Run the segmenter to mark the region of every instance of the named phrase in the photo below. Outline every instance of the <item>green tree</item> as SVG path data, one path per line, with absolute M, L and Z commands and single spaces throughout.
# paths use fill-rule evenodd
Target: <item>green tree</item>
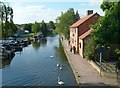
M 100 18 L 98 22 L 94 25 L 92 26 L 94 29 L 92 33 L 93 38 L 94 36 L 95 41 L 94 41 L 97 45 L 102 46 L 102 45 L 107 47 L 108 46 L 112 44 L 117 45 L 116 47 L 117 47 L 115 51 L 115 47 L 113 50 L 112 48 L 112 53 L 116 53 L 115 52 L 118 54 L 118 58 L 120 58 L 120 53 L 119 55 L 120 49 L 120 1 L 118 2 L 103 2 L 101 5 L 101 9 L 105 12 L 105 16 L 101 17 Z
M 75 16 L 75 21 L 79 20 L 80 18 L 78 11 L 77 9 Z
M 36 23 L 32 24 L 32 32 L 36 34 L 38 32 L 39 32 L 40 27 L 39 23 L 35 22 Z
M 18 29 L 16 25 L 12 22 L 8 24 L 10 24 L 10 28 L 9 31 L 11 37 L 15 32 L 16 34 L 16 32 Z
M 44 36 L 46 36 L 48 31 L 48 29 L 46 23 L 45 24 L 44 19 L 41 23 L 41 30 Z
M 13 21 L 13 11 L 12 7 L 8 6 L 10 5 L 5 5 L 5 3 L 1 2 L 0 3 L 0 12 L 1 22 L 2 26 L 1 24 L 2 28 L 2 36 L 3 38 L 7 38 L 7 37 L 11 36 L 11 34 L 15 32 L 16 29 L 14 24 Z M 14 27 L 13 28 L 13 26 L 14 26 Z
M 69 28 L 72 24 L 78 20 L 77 16 L 78 18 L 77 14 L 78 16 L 77 12 L 78 13 L 77 11 L 76 15 L 73 8 L 68 9 L 70 10 L 66 10 L 68 11 L 64 13 L 62 12 L 61 16 L 56 19 L 56 29 L 58 33 L 63 34 L 68 40 L 69 38 L 69 33 L 70 35 L 69 31 L 70 33 Z
M 93 26 L 92 27 L 94 28 L 94 32 L 93 30 L 92 35 L 93 35 L 96 42 L 96 43 L 107 46 L 108 45 L 112 43 L 113 44 L 117 44 L 120 48 L 120 37 L 119 39 L 120 35 L 120 28 L 119 30 L 120 26 L 120 17 L 119 13 L 120 15 L 120 9 L 119 11 L 120 7 L 120 1 L 118 2 L 103 2 L 101 5 L 101 9 L 105 12 L 105 16 L 100 18 L 98 22 L 99 23 L 97 23 Z
M 32 30 L 31 25 L 32 24 L 25 24 L 24 26 L 24 30 L 29 30 L 27 31 L 32 32 L 31 28 Z
M 51 29 L 55 30 L 56 27 L 53 21 L 49 21 L 48 25 L 49 29 Z

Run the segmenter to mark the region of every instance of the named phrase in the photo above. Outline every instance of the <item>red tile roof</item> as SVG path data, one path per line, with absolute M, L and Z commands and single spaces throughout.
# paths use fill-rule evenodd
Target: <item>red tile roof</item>
M 93 29 L 92 27 L 91 29 L 90 29 L 79 37 L 81 39 L 83 39 L 87 37 Z
M 77 27 L 90 18 L 96 14 L 98 13 L 93 13 L 95 14 L 91 14 L 80 19 L 78 21 L 69 27 Z

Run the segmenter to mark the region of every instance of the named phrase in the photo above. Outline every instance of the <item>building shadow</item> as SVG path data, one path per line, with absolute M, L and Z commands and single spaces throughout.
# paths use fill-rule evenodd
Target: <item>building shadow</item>
M 115 85 L 117 86 L 111 85 L 107 85 L 103 83 L 84 83 L 80 85 L 81 87 L 79 88 L 120 88 L 120 86 Z

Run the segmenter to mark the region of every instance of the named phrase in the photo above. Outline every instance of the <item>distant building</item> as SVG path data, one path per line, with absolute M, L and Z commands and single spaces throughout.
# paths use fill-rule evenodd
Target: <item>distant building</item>
M 72 47 L 75 46 L 76 50 L 77 53 L 78 51 L 83 58 L 83 53 L 84 49 L 83 51 L 84 47 L 84 40 L 90 33 L 91 32 L 90 27 L 91 24 L 95 24 L 97 21 L 100 15 L 97 13 L 93 13 L 95 14 L 91 13 L 94 11 L 90 10 L 92 11 L 88 11 L 88 14 L 90 14 L 80 19 L 72 25 L 70 27 L 70 44 Z
M 30 32 L 27 30 L 18 30 L 14 35 L 14 36 L 18 36 L 24 34 L 28 34 Z

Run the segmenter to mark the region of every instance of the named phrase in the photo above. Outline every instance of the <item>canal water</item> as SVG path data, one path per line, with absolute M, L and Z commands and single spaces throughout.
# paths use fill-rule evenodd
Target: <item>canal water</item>
M 74 76 L 70 66 L 67 60 L 65 55 L 61 44 L 59 40 L 59 36 L 57 35 L 53 37 L 46 37 L 45 39 L 41 40 L 38 42 L 34 42 L 30 45 L 27 47 L 23 48 L 23 50 L 24 51 L 15 53 L 15 57 L 11 60 L 9 60 L 3 61 L 2 76 L 2 86 L 59 86 L 57 83 L 58 77 L 65 82 L 65 85 L 63 86 L 77 86 L 77 84 Z M 61 71 L 57 65 L 58 64 L 60 64 L 61 65 L 63 69 Z M 49 57 L 52 56 L 54 57 Z

